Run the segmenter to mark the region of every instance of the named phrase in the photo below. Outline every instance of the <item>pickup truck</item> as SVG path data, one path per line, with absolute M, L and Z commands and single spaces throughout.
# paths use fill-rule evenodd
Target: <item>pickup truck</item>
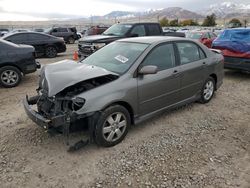
M 131 37 L 153 36 L 172 36 L 185 37 L 185 34 L 180 33 L 176 32 L 164 33 L 159 23 L 126 23 L 120 24 L 121 23 L 113 25 L 112 26 L 100 35 L 87 36 L 79 40 L 78 47 L 78 53 L 79 57 L 83 58 L 87 57 L 99 49 L 108 44 L 119 39 Z

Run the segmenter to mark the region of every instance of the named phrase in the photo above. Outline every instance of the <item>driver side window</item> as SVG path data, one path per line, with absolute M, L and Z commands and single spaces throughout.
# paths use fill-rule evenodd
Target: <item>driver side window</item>
M 175 59 L 174 50 L 173 44 L 168 44 L 170 43 L 166 44 L 165 44 L 158 46 L 152 50 L 149 54 L 145 59 L 142 64 L 142 66 L 153 65 L 158 67 L 158 71 L 165 70 L 174 67 L 175 63 Z
M 147 35 L 146 34 L 145 30 L 144 25 L 137 25 L 132 29 L 131 34 L 131 35 L 136 34 L 139 36 L 137 37 L 143 36 Z

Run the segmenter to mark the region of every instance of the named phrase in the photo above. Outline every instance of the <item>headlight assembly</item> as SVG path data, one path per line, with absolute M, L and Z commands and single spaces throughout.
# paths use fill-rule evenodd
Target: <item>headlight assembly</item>
M 96 48 L 94 49 L 98 49 L 97 50 L 105 46 L 107 44 L 103 43 L 95 43 L 91 44 Z
M 85 99 L 78 97 L 72 99 L 71 107 L 73 111 L 76 111 L 82 108 L 85 103 Z

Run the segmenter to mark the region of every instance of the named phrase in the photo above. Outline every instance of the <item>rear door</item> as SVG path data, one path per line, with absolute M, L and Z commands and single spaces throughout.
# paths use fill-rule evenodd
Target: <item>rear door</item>
M 207 74 L 207 61 L 206 56 L 202 49 L 196 44 L 192 42 L 188 41 L 185 41 L 181 42 L 176 42 L 177 50 L 178 50 L 180 66 L 181 76 L 181 85 L 180 96 L 180 100 L 184 100 L 192 97 L 196 95 L 202 88 L 203 83 L 205 78 Z
M 138 76 L 137 81 L 138 87 L 138 91 L 139 111 L 140 115 L 143 115 L 159 110 L 176 103 L 179 99 L 180 79 L 178 72 L 178 67 L 176 67 L 176 60 L 175 56 L 174 47 L 172 43 L 166 43 L 160 45 L 156 47 L 149 53 L 140 66 L 140 68 L 147 65 L 154 65 L 158 67 L 158 72 L 155 74 L 140 76 Z

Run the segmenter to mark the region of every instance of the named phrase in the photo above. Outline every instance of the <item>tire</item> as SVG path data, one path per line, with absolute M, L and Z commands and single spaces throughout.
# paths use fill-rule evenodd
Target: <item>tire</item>
M 102 112 L 97 122 L 95 129 L 95 141 L 98 145 L 106 147 L 110 147 L 115 145 L 121 142 L 125 137 L 127 133 L 131 123 L 131 120 L 130 115 L 126 108 L 122 106 L 118 105 L 114 105 L 109 107 Z
M 45 53 L 46 57 L 51 58 L 53 58 L 57 56 L 57 51 L 55 47 L 53 46 L 49 46 L 45 49 Z
M 207 103 L 213 98 L 215 90 L 215 82 L 213 78 L 211 77 L 209 77 L 205 82 L 202 88 L 201 95 L 201 97 L 200 102 L 204 104 Z
M 18 68 L 11 66 L 6 66 L 1 68 L 0 69 L 0 85 L 1 85 L 6 88 L 11 88 L 16 86 L 20 83 L 22 79 L 22 75 L 20 70 Z
M 70 44 L 74 44 L 75 43 L 75 39 L 73 37 L 69 37 L 68 40 L 69 45 Z

